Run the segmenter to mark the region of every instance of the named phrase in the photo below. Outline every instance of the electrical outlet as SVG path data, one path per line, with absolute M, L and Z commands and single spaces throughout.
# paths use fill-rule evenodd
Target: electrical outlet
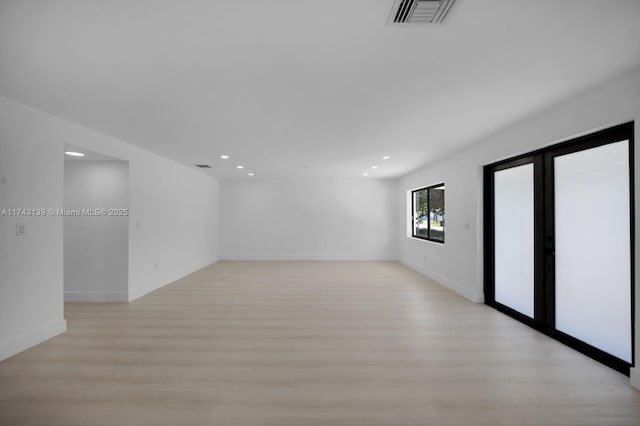
M 16 235 L 19 236 L 26 236 L 26 229 L 24 224 L 20 223 L 16 224 Z

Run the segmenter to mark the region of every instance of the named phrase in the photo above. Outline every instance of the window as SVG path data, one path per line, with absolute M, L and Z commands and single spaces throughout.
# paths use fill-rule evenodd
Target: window
M 441 243 L 444 243 L 445 211 L 445 186 L 443 182 L 439 184 L 430 186 L 412 191 L 412 236 L 418 238 Z

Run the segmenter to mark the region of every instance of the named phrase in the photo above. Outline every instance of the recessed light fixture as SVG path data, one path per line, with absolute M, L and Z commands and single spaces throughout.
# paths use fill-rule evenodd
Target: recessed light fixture
M 77 157 L 83 157 L 86 155 L 83 153 L 71 151 L 67 151 L 66 150 L 65 155 Z
M 378 166 L 373 166 L 370 168 L 374 169 L 378 169 Z
M 382 158 L 383 160 L 387 160 L 391 158 L 390 156 L 383 156 Z
M 238 164 L 237 169 L 242 169 L 245 167 L 241 165 L 239 165 Z
M 220 158 L 223 159 L 229 159 L 229 156 L 227 155 L 221 155 Z
M 366 177 L 366 176 L 370 175 L 367 173 L 363 173 L 362 175 Z
M 255 173 L 252 172 L 248 173 L 248 176 L 254 176 L 254 174 Z

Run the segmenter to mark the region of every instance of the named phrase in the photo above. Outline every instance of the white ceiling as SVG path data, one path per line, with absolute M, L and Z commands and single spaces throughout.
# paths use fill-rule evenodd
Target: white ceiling
M 106 155 L 82 148 L 68 144 L 64 144 L 64 154 L 61 153 L 64 159 L 64 162 L 126 162 L 124 160 Z M 84 154 L 82 157 L 65 155 L 68 151 Z
M 214 167 L 206 172 L 222 177 L 244 177 L 251 170 L 259 177 L 361 177 L 363 172 L 371 172 L 369 178 L 399 176 L 444 156 L 507 124 L 640 65 L 640 0 L 457 0 L 443 25 L 403 28 L 386 25 L 394 0 L 252 0 L 232 1 L 152 0 L 0 1 L 0 94 L 186 164 L 206 163 Z M 231 160 L 220 160 L 221 153 L 231 155 Z M 393 159 L 381 161 L 382 155 L 391 155 Z

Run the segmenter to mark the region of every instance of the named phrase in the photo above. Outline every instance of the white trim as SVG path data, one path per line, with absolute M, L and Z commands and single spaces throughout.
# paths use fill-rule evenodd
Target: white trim
M 127 302 L 131 302 L 140 298 L 150 293 L 174 282 L 201 269 L 205 268 L 214 264 L 220 260 L 218 258 L 214 258 L 206 261 L 195 267 L 187 272 L 165 282 L 158 284 L 153 284 L 146 287 L 133 292 L 130 289 Z M 131 284 L 130 282 L 129 289 L 132 288 Z
M 128 302 L 128 292 L 93 292 L 71 291 L 64 291 L 64 301 L 67 302 Z
M 248 255 L 250 256 L 243 255 L 231 256 L 224 256 L 219 260 L 238 261 L 246 260 L 265 261 L 397 261 L 398 259 L 397 255 L 337 255 L 333 256 L 299 255 Z
M 630 385 L 635 388 L 639 390 L 640 390 L 640 368 L 636 367 L 630 369 Z
M 23 351 L 39 344 L 53 337 L 66 332 L 67 327 L 65 319 L 47 324 L 39 328 L 12 339 L 0 343 L 0 361 L 6 359 Z
M 407 235 L 407 238 L 411 240 L 419 241 L 424 242 L 435 244 L 439 246 L 445 246 L 445 242 L 441 242 L 441 241 L 427 239 L 423 238 L 419 238 L 412 235 Z
M 475 303 L 484 303 L 484 294 L 471 290 L 464 286 L 441 275 L 429 270 L 406 259 L 401 257 L 398 261 L 408 267 L 417 271 L 447 288 L 457 293 Z

